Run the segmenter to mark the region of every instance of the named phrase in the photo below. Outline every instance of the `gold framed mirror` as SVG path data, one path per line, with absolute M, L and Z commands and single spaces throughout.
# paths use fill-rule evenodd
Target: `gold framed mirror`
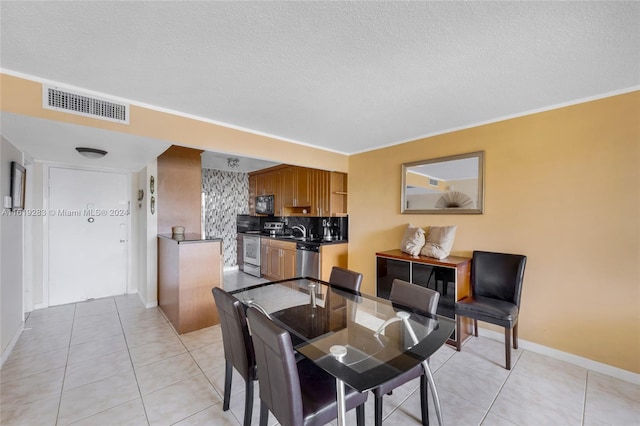
M 402 164 L 401 213 L 406 214 L 483 214 L 484 184 L 484 150 L 462 154 L 424 160 Z

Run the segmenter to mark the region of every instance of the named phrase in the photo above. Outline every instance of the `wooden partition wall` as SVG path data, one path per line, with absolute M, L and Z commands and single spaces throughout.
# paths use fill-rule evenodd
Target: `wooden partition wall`
M 156 210 L 158 217 L 158 234 L 171 234 L 172 226 L 185 226 L 185 233 L 201 233 L 201 195 L 202 181 L 201 155 L 203 151 L 174 145 L 157 158 L 157 187 Z

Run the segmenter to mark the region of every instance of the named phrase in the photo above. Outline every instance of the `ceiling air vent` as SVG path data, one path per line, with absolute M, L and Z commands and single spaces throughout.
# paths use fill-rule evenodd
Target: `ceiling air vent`
M 129 105 L 124 103 L 103 99 L 78 92 L 74 92 L 69 90 L 64 90 L 51 86 L 43 85 L 43 108 L 75 114 L 125 124 L 129 124 Z
M 439 182 L 438 180 L 433 178 L 429 178 L 429 185 L 431 186 L 435 186 L 435 187 L 439 186 Z

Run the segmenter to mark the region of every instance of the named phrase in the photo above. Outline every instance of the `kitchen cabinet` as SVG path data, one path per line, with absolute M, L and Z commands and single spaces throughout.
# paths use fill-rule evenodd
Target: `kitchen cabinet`
M 377 281 L 377 297 L 389 298 L 392 282 L 396 278 L 438 291 L 440 295 L 437 313 L 455 320 L 455 302 L 471 294 L 470 280 L 471 258 L 451 256 L 444 259 L 437 259 L 424 256 L 411 256 L 397 249 L 376 253 Z M 450 345 L 455 345 L 459 338 L 462 343 L 471 335 L 471 320 L 467 318 L 461 318 L 461 330 L 455 330 L 448 342 Z
M 320 280 L 329 281 L 330 276 L 333 266 L 336 266 L 344 268 L 348 268 L 348 243 L 335 243 L 333 244 L 324 244 L 320 246 Z
M 222 239 L 201 239 L 200 234 L 186 233 L 184 239 L 178 240 L 166 235 L 158 235 L 158 305 L 179 335 L 185 333 L 207 327 L 219 323 L 218 313 L 211 292 L 212 287 L 221 287 L 223 266 L 222 255 Z
M 312 210 L 313 214 L 320 217 L 329 216 L 347 216 L 347 174 L 338 172 L 331 172 L 320 170 L 313 170 L 312 179 L 313 196 L 312 201 Z
M 268 172 L 266 173 L 262 173 L 257 175 L 257 188 L 258 190 L 257 195 L 273 195 L 275 190 L 275 174 L 272 172 Z
M 274 216 L 284 216 L 285 214 L 282 193 L 282 170 L 275 170 L 269 173 L 273 176 L 272 177 L 274 192 L 273 191 L 274 199 Z
M 337 216 L 347 216 L 347 174 L 303 167 L 282 165 L 249 174 L 249 214 L 255 215 L 255 197 L 259 195 L 274 195 L 274 216 L 314 216 L 318 217 Z
M 260 173 L 253 173 L 249 175 L 249 214 L 255 215 L 255 197 L 259 195 L 274 195 L 274 216 L 284 216 L 282 196 L 282 172 L 278 169 L 268 169 L 270 170 Z M 252 192 L 252 186 L 256 188 Z
M 282 170 L 282 186 L 283 206 L 286 208 L 290 207 L 294 208 L 299 207 L 308 207 L 308 214 L 310 214 L 311 202 L 311 190 L 310 186 L 311 182 L 311 169 L 301 167 L 291 166 Z
M 322 170 L 312 170 L 312 207 L 312 211 L 315 216 L 321 217 L 330 215 L 330 172 Z
M 280 280 L 295 277 L 296 267 L 296 243 L 294 242 L 276 240 L 268 238 L 261 238 L 261 274 L 266 278 L 273 280 Z
M 338 172 L 330 172 L 329 196 L 330 198 L 329 206 L 330 216 L 345 216 L 348 214 L 347 205 L 347 174 Z

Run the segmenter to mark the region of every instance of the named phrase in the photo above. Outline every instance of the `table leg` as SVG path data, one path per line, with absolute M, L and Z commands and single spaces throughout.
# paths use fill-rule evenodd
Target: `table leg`
M 346 418 L 345 395 L 345 386 L 343 380 L 336 379 L 337 401 L 338 416 L 337 423 L 338 426 L 346 426 Z
M 423 368 L 428 381 L 431 392 L 433 396 L 433 400 L 438 420 L 439 426 L 444 426 L 439 398 L 437 391 L 432 373 L 429 365 L 426 359 L 423 363 Z
M 346 413 L 345 390 L 345 386 L 343 381 L 337 378 L 336 379 L 337 405 L 338 416 L 337 421 L 337 426 L 346 426 Z M 339 345 L 335 345 L 330 348 L 331 354 L 340 362 L 347 353 L 347 348 L 343 346 Z

